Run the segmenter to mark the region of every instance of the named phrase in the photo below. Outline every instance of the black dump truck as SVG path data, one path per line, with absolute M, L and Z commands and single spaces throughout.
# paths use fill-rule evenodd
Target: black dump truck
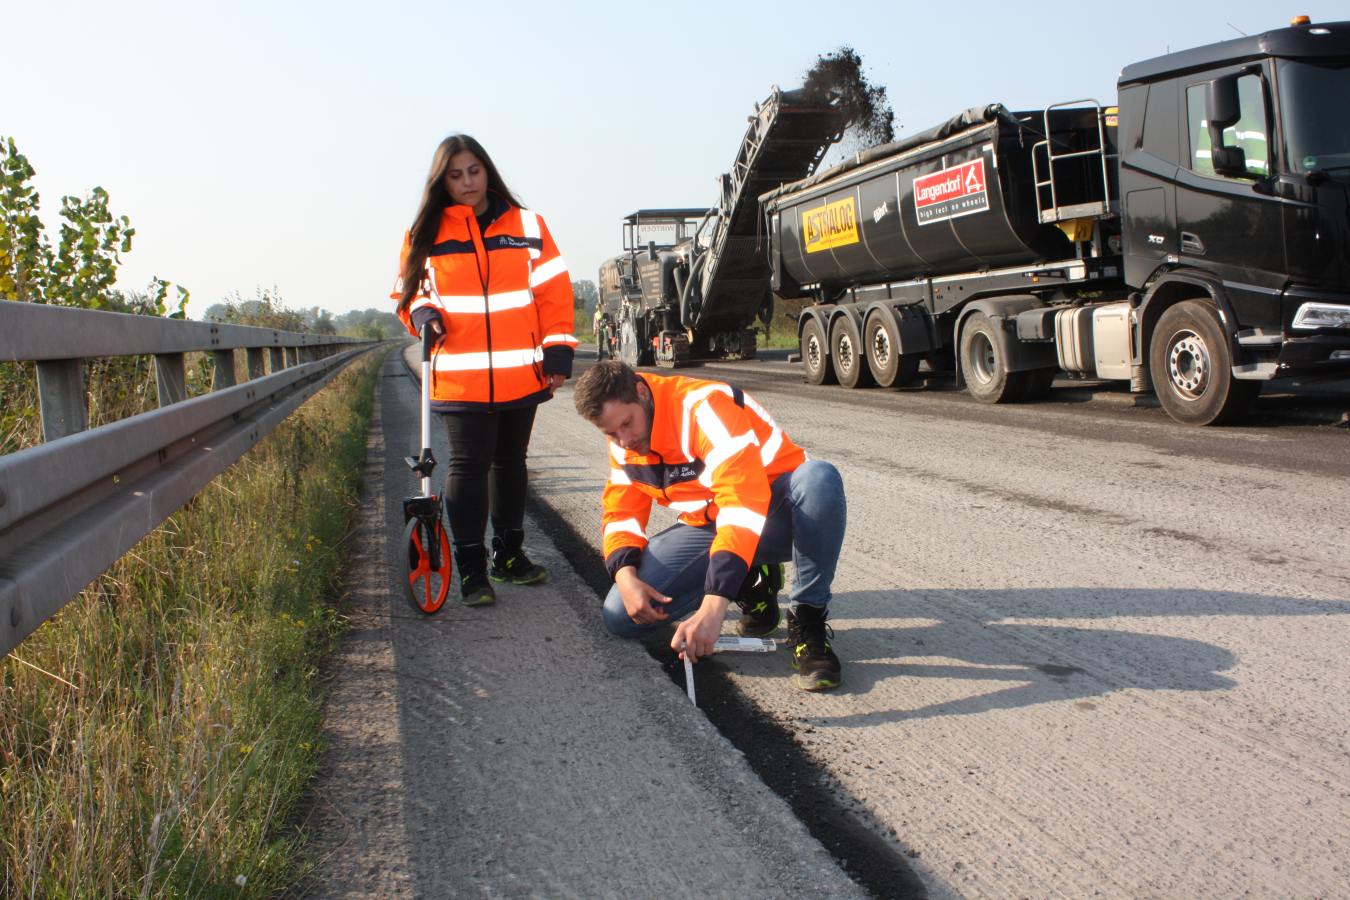
M 772 290 L 784 298 L 812 298 L 798 320 L 802 362 L 808 382 L 895 386 L 915 379 L 921 362 L 954 375 L 979 400 L 994 403 L 1035 398 L 1058 376 L 1129 381 L 1132 391 L 1153 391 L 1172 418 L 1190 424 L 1212 424 L 1239 416 L 1266 381 L 1278 375 L 1350 372 L 1350 23 L 1314 24 L 1298 18 L 1290 27 L 1168 55 L 1125 67 L 1119 78 L 1116 106 L 1083 99 L 1028 112 L 995 105 L 971 109 L 923 133 L 872 149 L 832 168 L 760 195 Z
M 605 261 L 600 268 L 597 331 L 600 350 L 632 364 L 674 367 L 706 359 L 747 359 L 756 356 L 755 318 L 768 322 L 774 306 L 757 197 L 778 185 L 810 175 L 846 126 L 846 115 L 834 97 L 802 89 L 784 92 L 775 87 L 767 99 L 756 106 L 730 171 L 718 177 L 718 200 L 713 206 L 696 209 L 647 209 L 624 218 L 624 254 Z

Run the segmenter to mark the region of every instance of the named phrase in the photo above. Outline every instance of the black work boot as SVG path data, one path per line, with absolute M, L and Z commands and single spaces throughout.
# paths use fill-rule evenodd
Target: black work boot
M 748 573 L 735 600 L 742 612 L 736 627 L 736 633 L 741 636 L 760 637 L 771 634 L 778 626 L 781 618 L 778 597 L 784 582 L 784 567 L 780 562 L 752 567 Z
M 797 671 L 794 681 L 799 688 L 808 691 L 822 691 L 836 688 L 842 681 L 840 663 L 829 642 L 833 635 L 833 630 L 827 623 L 828 609 L 799 604 L 795 610 L 788 613 L 789 645 L 792 651 L 792 665 Z
M 499 536 L 494 535 L 493 540 L 492 565 L 489 574 L 492 579 L 501 582 L 509 581 L 520 586 L 541 583 L 548 577 L 545 568 L 531 562 L 523 550 L 524 531 L 517 529 L 508 529 Z
M 487 575 L 487 549 L 481 544 L 455 547 L 455 556 L 460 582 L 460 604 L 471 607 L 486 606 L 495 603 L 496 597 Z

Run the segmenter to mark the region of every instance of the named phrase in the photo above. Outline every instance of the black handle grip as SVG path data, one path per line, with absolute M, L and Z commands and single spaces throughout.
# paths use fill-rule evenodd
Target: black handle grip
M 422 360 L 425 362 L 431 360 L 432 349 L 436 340 L 436 335 L 432 327 L 431 321 L 422 326 Z

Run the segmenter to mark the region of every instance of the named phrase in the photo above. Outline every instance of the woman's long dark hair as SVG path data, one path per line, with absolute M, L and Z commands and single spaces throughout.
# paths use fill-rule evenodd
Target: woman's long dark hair
M 403 292 L 399 302 L 399 309 L 406 309 L 417 293 L 422 280 L 426 259 L 434 243 L 444 209 L 454 203 L 445 182 L 451 159 L 461 152 L 470 152 L 481 162 L 487 174 L 487 189 L 518 208 L 522 204 L 506 185 L 495 165 L 480 143 L 468 135 L 456 134 L 446 138 L 436 149 L 421 201 L 411 231 L 410 249 L 402 271 Z

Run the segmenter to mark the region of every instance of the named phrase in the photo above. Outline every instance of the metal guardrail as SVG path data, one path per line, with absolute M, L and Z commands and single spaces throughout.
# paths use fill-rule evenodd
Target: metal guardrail
M 373 348 L 374 342 L 245 326 L 203 323 L 5 301 L 0 303 L 0 361 L 36 361 L 45 443 L 0 458 L 0 655 L 10 651 L 131 548 L 359 356 Z M 88 431 L 83 365 L 87 358 L 153 354 L 161 408 Z M 210 352 L 214 363 L 213 391 L 187 400 L 184 353 Z M 236 385 L 234 351 L 246 351 L 248 380 Z

